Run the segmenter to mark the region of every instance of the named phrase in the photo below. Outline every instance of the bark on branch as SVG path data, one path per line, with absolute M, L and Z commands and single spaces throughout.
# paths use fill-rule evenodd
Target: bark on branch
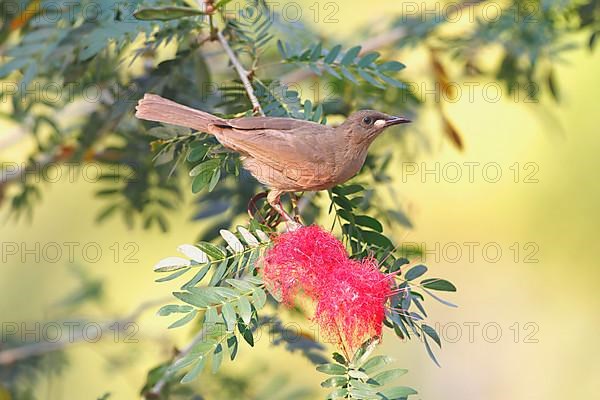
M 242 65 L 227 41 L 220 30 L 217 33 L 217 37 L 222 46 L 229 58 L 237 73 L 240 78 L 250 100 L 253 106 L 253 111 L 258 112 L 261 116 L 265 115 L 257 98 L 255 94 L 251 83 L 248 77 L 249 73 Z

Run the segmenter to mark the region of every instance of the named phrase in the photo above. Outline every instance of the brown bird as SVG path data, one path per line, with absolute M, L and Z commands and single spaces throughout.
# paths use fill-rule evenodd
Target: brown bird
M 313 122 L 289 118 L 269 117 L 247 117 L 231 119 L 224 119 L 203 111 L 191 108 L 152 94 L 147 94 L 139 102 L 136 108 L 136 118 L 187 127 L 214 135 L 222 145 L 241 154 L 244 167 L 259 181 L 271 189 L 267 197 L 268 203 L 289 222 L 294 223 L 293 218 L 281 206 L 280 197 L 284 192 L 317 191 L 331 188 L 348 180 L 359 172 L 365 161 L 369 145 L 386 127 L 411 122 L 404 117 L 394 117 L 378 111 L 364 110 L 353 113 L 340 126 L 332 127 Z

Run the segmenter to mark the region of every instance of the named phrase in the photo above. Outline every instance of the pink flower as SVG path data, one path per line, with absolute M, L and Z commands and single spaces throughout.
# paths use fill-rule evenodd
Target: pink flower
M 342 243 L 330 233 L 315 225 L 282 234 L 275 239 L 275 244 L 265 256 L 263 274 L 270 291 L 281 298 L 285 304 L 292 305 L 300 290 L 316 303 L 315 320 L 326 335 L 337 342 L 340 346 L 354 350 L 367 339 L 381 334 L 386 302 L 392 292 L 392 278 L 380 271 L 375 259 L 351 260 Z
M 331 274 L 331 270 L 335 268 L 342 262 L 348 259 L 347 251 L 341 242 L 330 233 L 317 226 L 313 225 L 282 234 L 275 239 L 275 244 L 267 253 L 264 259 L 264 268 L 263 275 L 272 292 L 281 298 L 284 303 L 291 305 L 298 290 L 302 289 L 309 297 L 316 299 L 320 294 L 322 278 Z

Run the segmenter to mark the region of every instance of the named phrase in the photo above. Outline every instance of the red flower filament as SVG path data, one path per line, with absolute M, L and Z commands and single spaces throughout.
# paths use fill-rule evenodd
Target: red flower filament
M 265 255 L 263 275 L 270 291 L 280 298 L 286 305 L 292 305 L 298 293 L 302 292 L 316 303 L 315 320 L 327 336 L 336 341 L 340 346 L 354 350 L 367 339 L 381 334 L 386 302 L 392 292 L 393 281 L 391 277 L 381 272 L 375 259 L 352 260 L 341 242 L 330 233 L 317 226 L 309 226 L 282 234 L 275 239 L 275 244 Z

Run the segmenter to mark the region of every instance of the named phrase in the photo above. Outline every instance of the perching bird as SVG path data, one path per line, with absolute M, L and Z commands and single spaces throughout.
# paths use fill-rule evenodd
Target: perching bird
M 187 127 L 214 135 L 222 145 L 241 154 L 244 167 L 259 181 L 271 189 L 267 197 L 268 203 L 288 221 L 293 223 L 293 219 L 281 206 L 280 197 L 284 192 L 315 191 L 331 188 L 348 180 L 359 172 L 365 161 L 369 145 L 384 129 L 393 125 L 411 122 L 407 118 L 391 116 L 381 112 L 370 110 L 358 111 L 349 116 L 344 123 L 336 127 L 332 127 L 313 122 L 289 118 L 271 117 L 247 117 L 231 119 L 224 119 L 203 111 L 191 108 L 152 94 L 147 94 L 139 102 L 136 108 L 136 118 Z

